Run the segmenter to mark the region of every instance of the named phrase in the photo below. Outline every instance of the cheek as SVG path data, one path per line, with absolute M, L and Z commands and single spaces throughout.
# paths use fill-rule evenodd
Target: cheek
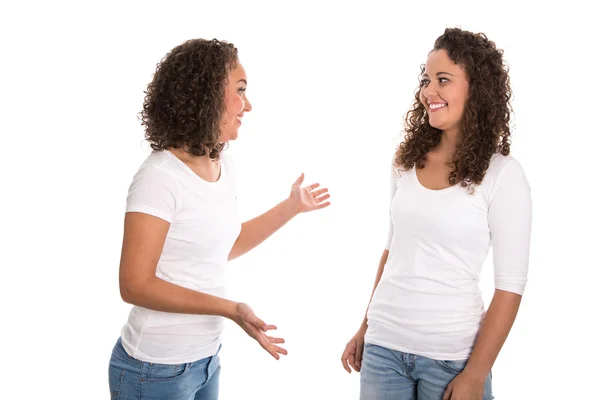
M 231 114 L 233 118 L 243 111 L 245 104 L 243 99 L 239 96 L 235 96 L 235 98 L 231 101 L 229 109 Z
M 227 124 L 234 120 L 243 108 L 243 102 L 238 96 L 234 96 L 236 97 L 231 97 L 227 98 L 226 103 L 226 110 L 222 117 L 223 123 Z
M 424 90 L 425 89 L 421 88 L 419 94 L 419 99 L 422 105 L 424 105 L 426 109 L 427 107 L 426 102 L 427 104 L 427 102 L 423 92 Z

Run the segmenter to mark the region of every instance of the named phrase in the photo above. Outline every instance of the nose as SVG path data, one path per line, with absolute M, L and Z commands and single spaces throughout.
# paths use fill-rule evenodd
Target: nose
M 432 98 L 437 95 L 437 87 L 436 89 L 433 83 L 429 83 L 423 90 L 423 92 L 422 92 L 425 98 L 429 99 Z
M 248 100 L 246 96 L 244 99 L 245 104 L 244 105 L 244 111 L 246 112 L 250 112 L 252 109 L 252 105 L 249 100 Z

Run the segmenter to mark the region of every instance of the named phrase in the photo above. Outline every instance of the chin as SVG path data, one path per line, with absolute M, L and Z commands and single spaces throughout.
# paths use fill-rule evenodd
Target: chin
M 227 143 L 230 141 L 236 140 L 238 137 L 238 133 L 236 132 L 232 133 L 229 133 L 220 137 L 219 140 L 222 143 Z
M 440 123 L 435 121 L 431 121 L 431 118 L 429 121 L 429 125 L 434 128 L 438 129 L 442 129 L 443 124 Z

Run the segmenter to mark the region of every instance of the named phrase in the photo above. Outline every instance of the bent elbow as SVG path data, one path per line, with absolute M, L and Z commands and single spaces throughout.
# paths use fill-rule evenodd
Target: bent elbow
M 129 279 L 120 279 L 120 293 L 122 300 L 128 304 L 137 305 L 140 297 L 143 292 L 143 285 L 139 282 Z

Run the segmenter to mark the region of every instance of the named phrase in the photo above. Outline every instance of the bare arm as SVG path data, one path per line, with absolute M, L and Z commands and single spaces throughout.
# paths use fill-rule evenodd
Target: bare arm
M 522 296 L 514 293 L 500 290 L 496 290 L 489 308 L 487 312 L 473 351 L 465 368 L 465 372 L 482 382 L 485 381 L 514 323 L 520 304 Z
M 229 256 L 229 260 L 235 259 L 253 249 L 268 238 L 282 227 L 298 214 L 290 197 L 263 214 L 242 224 L 241 232 L 233 246 Z
M 303 173 L 292 186 L 291 192 L 289 197 L 265 213 L 257 217 L 242 224 L 241 232 L 233 246 L 228 258 L 230 260 L 234 259 L 248 252 L 263 242 L 298 214 L 312 211 L 324 208 L 331 204 L 325 201 L 330 197 L 326 188 L 315 190 L 319 185 L 318 183 L 310 185 L 304 188 L 301 187 L 304 177 Z
M 444 393 L 443 400 L 466 399 L 479 399 L 483 397 L 485 381 L 508 335 L 515 320 L 522 296 L 511 292 L 496 289 L 495 293 L 479 333 L 473 350 L 465 368 L 450 384 Z
M 156 277 L 156 267 L 161 254 L 170 224 L 165 220 L 146 214 L 134 212 L 126 214 L 119 277 L 121 297 L 125 302 L 150 309 L 165 312 L 194 314 L 217 315 L 232 319 L 236 312 L 237 303 L 228 300 L 182 287 Z
M 257 317 L 249 306 L 243 303 L 235 302 L 200 292 L 185 288 L 156 277 L 156 267 L 161 254 L 170 224 L 165 220 L 143 213 L 131 212 L 126 214 L 124 236 L 119 277 L 121 296 L 125 302 L 150 309 L 164 312 L 211 315 L 223 316 L 237 323 L 247 334 L 253 338 L 268 352 L 276 359 L 280 358 L 279 354 L 287 354 L 287 351 L 279 346 L 285 340 L 264 335 L 269 330 L 276 329 L 275 325 L 267 325 L 264 321 Z
M 364 348 L 364 339 L 368 326 L 367 314 L 368 312 L 368 305 L 362 324 L 357 332 L 347 344 L 341 358 L 342 364 L 345 370 L 350 374 L 351 372 L 350 366 L 359 373 L 362 362 L 362 356 Z M 369 302 L 369 306 L 372 300 L 373 295 L 381 279 L 389 254 L 389 250 L 386 249 L 382 254 L 376 276 L 372 293 Z

